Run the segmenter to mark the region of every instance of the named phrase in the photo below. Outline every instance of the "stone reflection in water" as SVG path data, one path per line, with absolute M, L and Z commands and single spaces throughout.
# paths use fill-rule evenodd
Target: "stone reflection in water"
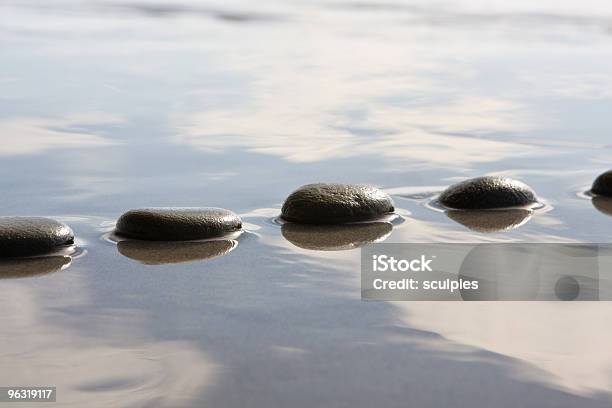
M 592 199 L 593 206 L 599 211 L 604 214 L 612 216 L 612 197 L 596 196 Z
M 368 244 L 382 241 L 390 235 L 393 227 L 391 223 L 387 222 L 372 222 L 370 223 L 344 224 L 342 225 L 306 225 L 291 223 L 287 223 L 282 226 L 282 234 L 287 240 L 296 246 L 305 249 L 314 250 L 331 251 L 348 250 L 360 247 Z
M 507 210 L 478 210 L 474 211 L 460 210 L 448 210 L 446 213 L 449 218 L 458 223 L 476 232 L 489 233 L 513 230 L 528 222 L 533 214 L 533 210 L 523 209 L 509 209 Z
M 234 249 L 237 245 L 237 241 L 231 240 L 195 241 L 185 242 L 171 242 L 128 240 L 124 240 L 117 243 L 118 250 L 122 255 L 146 265 L 157 265 L 183 263 L 192 262 L 211 259 L 225 255 Z
M 64 256 L 58 255 L 56 256 L 51 256 L 27 258 L 20 258 L 4 260 L 0 260 L 0 279 L 8 279 L 32 277 L 45 275 L 57 272 L 70 266 L 72 259 L 70 256 Z

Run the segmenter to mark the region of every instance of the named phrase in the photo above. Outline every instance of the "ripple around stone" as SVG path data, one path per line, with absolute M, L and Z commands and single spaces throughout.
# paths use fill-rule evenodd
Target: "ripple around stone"
M 222 240 L 179 242 L 143 241 L 135 240 L 125 240 L 117 243 L 118 252 L 126 257 L 147 265 L 157 265 L 183 263 L 207 260 L 222 256 L 233 250 L 237 245 L 237 241 L 231 240 Z
M 74 235 L 71 229 L 65 224 L 48 218 L 38 217 L 0 217 L 0 258 L 15 257 L 26 257 L 47 254 L 61 249 L 74 243 Z
M 307 225 L 291 223 L 287 223 L 282 226 L 282 234 L 287 240 L 296 246 L 304 249 L 330 251 L 348 250 L 360 247 L 365 245 L 383 240 L 392 232 L 393 226 L 387 222 L 370 222 L 366 223 L 337 225 Z
M 280 216 L 286 221 L 305 224 L 337 224 L 375 220 L 389 214 L 394 211 L 394 205 L 389 195 L 376 187 L 360 185 L 332 184 L 311 184 L 303 186 L 291 193 L 284 202 Z
M 59 271 L 66 268 L 71 264 L 72 260 L 71 256 L 47 256 L 43 257 L 11 259 L 0 260 L 0 279 L 9 279 L 31 277 L 46 275 Z
M 608 197 L 612 197 L 612 169 L 598 176 L 593 183 L 591 189 L 591 193 L 596 195 Z
M 487 176 L 467 180 L 450 186 L 440 195 L 439 200 L 441 204 L 450 209 L 474 210 L 495 209 L 530 206 L 538 203 L 535 192 L 527 185 L 519 181 L 508 178 L 492 176 Z
M 242 225 L 241 219 L 234 213 L 225 209 L 206 207 L 199 208 L 147 208 L 131 210 L 123 214 L 117 222 L 115 231 L 117 235 L 140 240 L 163 241 L 186 241 L 221 237 L 241 229 Z
M 470 211 L 462 210 L 448 210 L 446 213 L 449 218 L 458 223 L 476 232 L 489 233 L 507 231 L 515 229 L 528 222 L 534 212 L 527 209 L 509 209 L 507 210 L 474 210 Z

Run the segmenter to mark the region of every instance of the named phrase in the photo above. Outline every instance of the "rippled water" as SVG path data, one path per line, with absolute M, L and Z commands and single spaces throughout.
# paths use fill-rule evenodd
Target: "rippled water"
M 271 407 L 491 407 L 609 407 L 612 403 L 612 306 L 608 303 L 487 303 L 361 302 L 359 287 L 359 251 L 350 249 L 367 242 L 478 242 L 482 241 L 609 242 L 612 236 L 612 205 L 583 195 L 597 174 L 610 168 L 612 93 L 612 6 L 606 1 L 489 2 L 474 0 L 428 2 L 280 1 L 243 2 L 63 1 L 4 1 L 0 5 L 0 178 L 2 215 L 48 215 L 68 222 L 77 233 L 80 253 L 72 259 L 62 255 L 26 266 L 0 280 L 0 385 L 57 385 L 59 406 L 126 407 L 152 406 Z M 343 230 L 306 232 L 274 223 L 284 197 L 297 186 L 316 181 L 372 183 L 388 190 L 405 222 L 365 227 L 346 242 L 325 237 L 347 237 Z M 212 206 L 229 208 L 241 214 L 248 230 L 237 238 L 196 247 L 120 245 L 107 239 L 115 219 L 127 209 L 142 206 Z M 545 201 L 546 208 L 527 214 L 508 214 L 508 228 L 445 214 L 429 205 L 429 198 L 456 180 L 486 174 L 510 175 L 529 183 Z

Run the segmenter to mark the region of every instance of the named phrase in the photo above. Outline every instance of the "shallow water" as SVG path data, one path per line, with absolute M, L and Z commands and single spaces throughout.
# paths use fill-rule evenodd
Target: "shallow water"
M 612 236 L 612 203 L 594 202 L 583 193 L 598 174 L 611 167 L 609 114 L 612 105 L 612 7 L 607 2 L 424 2 L 266 1 L 259 2 L 47 1 L 7 1 L 0 3 L 0 181 L 3 215 L 45 215 L 63 220 L 74 228 L 81 253 L 69 262 L 62 258 L 0 279 L 0 385 L 57 385 L 59 406 L 126 407 L 152 406 L 277 407 L 411 406 L 422 407 L 609 407 L 612 403 L 612 306 L 607 302 L 545 303 L 489 303 L 361 302 L 359 286 L 359 251 L 350 248 L 368 242 L 609 242 Z M 285 196 L 300 185 L 320 181 L 372 183 L 391 193 L 404 222 L 361 231 L 354 242 L 325 242 L 273 222 Z M 120 247 L 106 238 L 116 218 L 125 210 L 142 206 L 212 206 L 232 209 L 244 217 L 246 232 L 235 239 L 194 250 Z M 494 233 L 490 223 L 470 227 L 471 219 L 448 216 L 429 205 L 430 198 L 456 180 L 487 174 L 507 175 L 526 181 L 547 205 L 522 219 L 509 215 L 508 227 Z

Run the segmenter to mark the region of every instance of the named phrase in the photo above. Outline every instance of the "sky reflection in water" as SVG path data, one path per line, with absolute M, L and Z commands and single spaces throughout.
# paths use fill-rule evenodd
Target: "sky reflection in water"
M 579 197 L 596 175 L 610 167 L 609 117 L 612 95 L 612 8 L 605 2 L 447 2 L 261 2 L 256 6 L 247 2 L 6 2 L 0 3 L 0 89 L 0 177 L 5 215 L 68 216 L 86 253 L 66 269 L 35 278 L 3 280 L 0 384 L 55 384 L 65 406 L 79 406 L 94 397 L 99 406 L 191 406 L 311 406 L 336 400 L 352 406 L 404 406 L 408 394 L 415 406 L 515 406 L 517 401 L 544 407 L 609 406 L 612 385 L 611 310 L 607 303 L 553 304 L 494 304 L 368 303 L 359 301 L 358 250 L 345 250 L 383 238 L 388 242 L 609 241 L 612 222 L 606 203 Z M 121 212 L 135 206 L 222 206 L 242 213 L 250 231 L 229 246 L 188 256 L 150 258 L 148 246 L 119 247 L 100 238 Z M 388 190 L 407 220 L 389 232 L 386 224 L 356 233 L 356 242 L 328 242 L 313 233 L 272 224 L 284 197 L 299 185 L 319 181 L 372 183 Z M 497 229 L 427 208 L 429 197 L 456 180 L 487 173 L 518 177 L 532 186 L 551 207 Z

